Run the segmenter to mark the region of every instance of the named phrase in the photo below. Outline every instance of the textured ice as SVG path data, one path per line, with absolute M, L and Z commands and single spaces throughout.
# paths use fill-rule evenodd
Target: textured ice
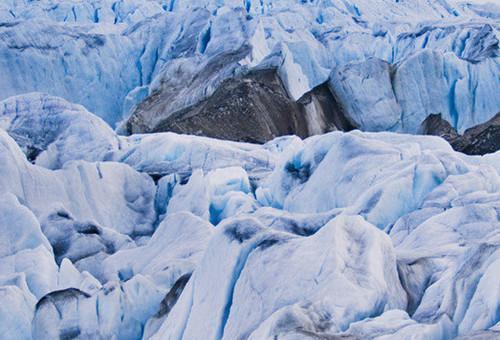
M 3 76 L 0 80 L 0 99 L 27 92 L 42 91 L 83 105 L 114 126 L 129 116 L 130 110 L 147 96 L 162 90 L 171 92 L 168 105 L 172 112 L 196 103 L 212 94 L 223 80 L 252 69 L 276 68 L 291 97 L 296 100 L 315 87 L 329 80 L 332 88 L 341 98 L 353 90 L 355 98 L 347 109 L 355 112 L 354 120 L 365 130 L 379 130 L 397 121 L 398 109 L 394 103 L 385 72 L 374 71 L 368 83 L 356 91 L 357 77 L 348 76 L 348 84 L 337 84 L 337 73 L 352 64 L 362 63 L 371 58 L 377 58 L 400 70 L 401 79 L 395 79 L 404 89 L 395 86 L 396 98 L 401 98 L 400 109 L 405 119 L 399 123 L 405 131 L 416 131 L 421 114 L 440 112 L 461 130 L 488 119 L 499 111 L 498 93 L 498 5 L 475 5 L 426 0 L 410 2 L 385 0 L 374 3 L 367 0 L 333 1 L 255 0 L 145 1 L 123 0 L 63 1 L 44 0 L 40 1 L 7 1 L 0 4 L 0 69 Z M 403 90 L 412 87 L 411 80 L 420 85 L 431 84 L 431 89 L 419 88 L 422 96 L 407 97 Z M 376 122 L 388 107 L 390 116 L 386 121 Z M 433 58 L 414 56 L 422 51 L 429 51 Z M 425 78 L 423 83 L 416 78 L 408 79 L 408 72 Z M 146 124 L 154 124 L 156 112 L 152 112 Z M 448 73 L 436 83 L 435 78 L 444 72 Z M 359 99 L 370 90 L 369 98 Z M 481 86 L 477 89 L 477 79 L 482 79 Z M 384 84 L 379 89 L 375 83 Z
M 437 322 L 428 324 L 422 323 L 418 323 L 409 317 L 405 311 L 397 310 L 390 310 L 380 316 L 373 318 L 368 318 L 362 321 L 352 323 L 347 331 L 337 334 L 341 337 L 350 337 L 368 339 L 423 339 L 447 339 L 453 337 L 451 330 L 451 323 L 445 314 Z
M 257 204 L 251 192 L 249 179 L 247 174 L 242 168 L 236 167 L 229 167 L 212 171 L 204 176 L 201 170 L 194 171 L 185 185 L 177 185 L 173 187 L 172 197 L 169 201 L 166 211 L 168 215 L 180 211 L 188 211 L 215 224 L 228 217 L 245 212 L 252 212 L 256 210 Z
M 345 134 L 337 132 L 312 138 L 305 141 L 305 145 L 280 165 L 261 188 L 262 194 L 273 206 L 282 207 L 287 210 L 306 213 L 324 212 L 336 208 L 344 208 L 349 214 L 360 214 L 370 222 L 383 229 L 387 228 L 406 212 L 417 209 L 426 195 L 449 175 L 466 172 L 468 168 L 462 157 L 452 151 L 449 145 L 439 138 L 421 137 L 386 133 L 372 134 L 354 132 Z
M 458 331 L 459 335 L 490 328 L 498 322 L 499 290 L 498 284 L 493 283 L 491 278 L 498 275 L 499 243 L 499 221 L 498 217 L 500 181 L 499 174 L 492 169 L 482 168 L 462 175 L 449 176 L 443 184 L 431 192 L 421 206 L 421 210 L 403 217 L 395 224 L 390 233 L 399 255 L 400 265 L 403 281 L 411 287 L 412 295 L 409 306 L 414 319 L 423 322 L 435 322 L 444 314 L 448 315 Z M 461 296 L 457 300 L 454 296 Z
M 0 102 L 0 127 L 8 132 L 21 147 L 27 158 L 37 165 L 50 169 L 61 169 L 68 161 L 85 160 L 90 162 L 107 161 L 115 161 L 127 164 L 139 171 L 154 175 L 178 174 L 182 177 L 189 176 L 194 169 L 201 169 L 206 172 L 220 168 L 239 166 L 257 177 L 272 170 L 276 160 L 277 150 L 272 141 L 266 149 L 252 144 L 224 142 L 212 139 L 165 133 L 125 137 L 119 136 L 100 119 L 87 111 L 81 106 L 69 103 L 60 98 L 38 93 L 34 93 L 10 98 Z
M 67 211 L 76 219 L 80 221 L 90 221 L 125 234 L 134 236 L 151 234 L 156 216 L 154 205 L 155 187 L 153 181 L 147 175 L 138 173 L 127 165 L 109 162 L 97 163 L 90 163 L 83 161 L 76 161 L 68 163 L 64 168 L 56 171 L 49 170 L 29 163 L 20 149 L 15 142 L 5 131 L 0 129 L 0 190 L 17 196 L 20 202 L 34 212 L 37 217 L 41 218 L 53 213 L 64 215 Z
M 165 218 L 159 226 L 152 238 L 144 245 L 140 247 L 121 250 L 106 259 L 103 264 L 105 280 L 125 280 L 136 274 L 150 275 L 159 284 L 166 285 L 170 288 L 178 278 L 185 274 L 193 271 L 203 252 L 213 232 L 213 225 L 185 211 L 172 214 Z
M 248 338 L 255 339 L 327 337 L 451 338 L 455 336 L 495 334 L 500 293 L 498 289 L 500 173 L 499 152 L 481 157 L 459 154 L 438 137 L 390 133 L 336 132 L 304 139 L 284 136 L 261 146 L 167 133 L 121 137 L 81 107 L 47 95 L 32 94 L 4 100 L 0 138 L 0 245 L 0 305 L 15 305 L 13 311 L 0 308 L 2 338 L 52 338 L 60 336 L 139 338 Z M 43 163 L 45 153 L 58 162 Z M 25 156 L 35 155 L 31 164 Z
M 381 312 L 385 309 L 400 308 L 406 304 L 406 296 L 400 285 L 394 268 L 396 260 L 390 242 L 385 235 L 360 217 L 337 217 L 309 238 L 286 232 L 272 231 L 251 217 L 241 217 L 225 223 L 218 227 L 218 231 L 210 243 L 203 259 L 181 298 L 157 334 L 155 338 L 197 338 L 203 335 L 208 338 L 224 338 L 231 339 L 249 336 L 260 324 L 273 330 L 281 324 L 286 328 L 283 332 L 299 327 L 307 331 L 307 324 L 321 315 L 331 315 L 322 327 L 327 331 L 344 330 L 352 321 Z M 256 334 L 256 339 L 263 338 Z
M 36 218 L 30 210 L 20 204 L 17 198 L 13 195 L 5 192 L 0 198 L 0 207 L 1 211 L 0 218 L 1 238 L 0 271 L 3 277 L 9 276 L 15 287 L 22 284 L 27 286 L 32 295 L 38 299 L 49 292 L 54 288 L 57 282 L 57 275 L 58 269 L 53 257 L 52 250 L 47 239 L 43 234 L 39 223 Z M 6 292 L 7 296 L 11 294 Z
M 52 292 L 38 301 L 33 321 L 32 336 L 37 339 L 72 338 L 76 337 L 85 338 L 137 338 L 141 336 L 142 328 L 148 317 L 158 309 L 163 295 L 150 280 L 139 275 L 122 284 L 115 282 L 107 284 L 96 294 L 90 295 L 75 288 L 71 288 Z
M 257 176 L 261 173 L 269 172 L 273 169 L 275 158 L 272 152 L 252 144 L 225 142 L 213 139 L 186 135 L 179 135 L 172 133 L 160 133 L 156 134 L 135 135 L 125 138 L 121 148 L 110 155 L 110 159 L 128 164 L 138 171 L 158 175 L 172 174 L 176 173 L 184 176 L 189 175 L 196 169 L 201 169 L 206 172 L 220 168 L 239 166 Z
M 110 0 L 26 1 L 7 0 L 0 3 L 0 284 L 0 339 L 106 338 L 125 339 L 316 339 L 320 338 L 401 339 L 493 339 L 499 336 L 500 274 L 500 151 L 484 156 L 469 156 L 456 152 L 440 137 L 394 133 L 416 132 L 426 115 L 438 112 L 460 131 L 483 121 L 499 111 L 498 6 L 441 1 L 308 1 Z M 388 132 L 335 132 L 302 140 L 294 136 L 281 137 L 262 145 L 230 142 L 201 137 L 164 133 L 118 136 L 108 124 L 117 125 L 135 105 L 156 91 L 173 86 L 172 105 L 180 109 L 210 95 L 221 81 L 248 70 L 275 67 L 293 99 L 326 81 L 355 124 L 363 129 Z
M 31 161 L 38 165 L 52 169 L 61 168 L 67 161 L 79 159 L 90 161 L 102 160 L 108 152 L 117 149 L 119 145 L 119 140 L 109 126 L 99 118 L 90 113 L 81 106 L 69 103 L 60 98 L 37 93 L 8 98 L 0 103 L 0 127 L 7 131 L 17 142 Z
M 213 226 L 187 212 L 170 215 L 160 225 L 152 238 L 144 246 L 121 250 L 106 259 L 102 264 L 102 276 L 101 281 L 106 283 L 101 287 L 95 286 L 91 294 L 80 289 L 68 288 L 51 293 L 38 302 L 35 314 L 33 336 L 38 339 L 49 339 L 58 334 L 72 333 L 84 337 L 100 337 L 137 338 L 141 336 L 148 319 L 152 318 L 147 331 L 157 330 L 158 324 L 165 318 L 167 311 L 161 311 L 168 307 L 167 293 L 174 288 L 178 281 L 190 276 L 199 261 L 212 233 Z
M 491 113 L 499 110 L 500 104 L 498 96 L 489 95 L 500 90 L 499 78 L 486 76 L 500 73 L 499 63 L 491 58 L 475 64 L 469 63 L 459 58 L 453 53 L 441 54 L 428 48 L 411 56 L 396 66 L 392 66 L 382 60 L 373 58 L 362 62 L 349 64 L 335 71 L 329 82 L 354 125 L 369 131 L 399 131 L 417 133 L 423 120 L 430 114 L 438 112 L 461 133 L 467 128 L 477 125 L 491 118 Z

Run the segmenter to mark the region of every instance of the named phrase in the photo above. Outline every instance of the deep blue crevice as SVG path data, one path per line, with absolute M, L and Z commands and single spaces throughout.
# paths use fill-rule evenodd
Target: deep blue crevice
M 455 100 L 455 92 L 457 80 L 454 80 L 451 86 L 448 98 L 448 104 L 451 118 L 452 122 L 451 121 L 452 125 L 456 130 L 458 127 L 458 113 Z
M 201 54 L 204 54 L 211 39 L 211 22 L 208 27 L 206 29 L 202 34 L 200 38 L 200 42 L 199 51 Z
M 74 6 L 72 7 L 72 11 L 73 17 L 75 22 L 77 22 L 77 16 L 76 11 Z
M 140 86 L 143 86 L 143 68 L 142 64 L 141 59 L 145 52 L 145 47 L 143 47 L 141 51 L 140 55 L 135 64 L 136 64 L 136 67 L 139 74 Z
M 96 8 L 94 11 L 93 19 L 94 23 L 99 23 L 99 8 Z
M 252 252 L 259 244 L 256 240 L 252 240 L 250 244 L 246 245 L 241 251 L 231 276 L 231 281 L 229 284 L 229 289 L 220 325 L 217 334 L 217 339 L 222 339 L 224 335 L 224 330 L 228 320 L 233 302 L 234 292 L 238 280 L 245 266 L 249 256 Z
M 244 3 L 246 12 L 250 12 L 251 8 L 251 0 L 244 0 Z
M 119 15 L 117 11 L 117 7 L 116 9 L 117 4 L 118 3 L 114 2 L 111 7 L 112 10 L 115 16 L 114 20 L 114 24 L 117 24 L 118 23 L 120 19 L 119 20 Z

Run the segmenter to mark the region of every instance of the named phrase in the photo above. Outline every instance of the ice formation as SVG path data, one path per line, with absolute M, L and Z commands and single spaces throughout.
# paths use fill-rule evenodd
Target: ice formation
M 383 336 L 445 339 L 480 332 L 497 335 L 499 299 L 498 273 L 499 251 L 500 153 L 471 157 L 454 151 L 444 140 L 433 136 L 417 136 L 391 133 L 335 132 L 302 140 L 296 137 L 282 137 L 261 146 L 166 133 L 125 137 L 117 135 L 84 109 L 57 98 L 31 94 L 6 100 L 2 114 L 0 165 L 2 251 L 0 260 L 2 301 L 1 318 L 2 338 L 48 339 L 59 337 L 226 339 L 242 338 L 256 339 L 349 336 Z M 36 145 L 41 153 L 29 163 L 30 145 Z M 45 163 L 39 160 L 44 153 L 61 163 Z M 32 127 L 31 134 L 20 134 L 25 123 Z M 63 124 L 69 118 L 75 125 Z
M 428 114 L 441 113 L 459 132 L 485 121 L 497 113 L 500 106 L 498 95 L 498 8 L 495 4 L 483 5 L 431 0 L 407 1 L 386 0 L 375 2 L 363 0 L 335 1 L 263 0 L 234 1 L 196 0 L 135 1 L 131 0 L 55 1 L 33 1 L 3 1 L 0 7 L 0 71 L 0 99 L 28 92 L 41 91 L 81 104 L 112 125 L 118 125 L 134 112 L 129 128 L 131 132 L 150 131 L 163 119 L 211 96 L 223 81 L 252 70 L 271 68 L 276 70 L 292 100 L 297 100 L 321 84 L 327 83 L 345 111 L 359 128 L 370 131 L 391 130 L 415 132 Z
M 500 151 L 475 157 L 455 151 L 442 137 L 418 135 L 422 122 L 432 114 L 428 128 L 445 128 L 457 134 L 489 120 L 500 112 L 498 34 L 498 5 L 424 0 L 412 1 L 178 0 L 6 1 L 0 2 L 0 339 L 9 339 L 337 339 L 492 339 L 500 337 Z M 159 110 L 167 116 L 210 99 L 223 83 L 272 69 L 292 103 L 297 103 L 317 130 L 308 139 L 290 135 L 255 144 L 167 132 L 121 135 L 129 126 L 155 127 Z M 324 91 L 329 91 L 348 123 L 360 130 L 323 132 Z M 479 129 L 489 136 L 488 145 L 498 145 L 498 118 Z M 463 143 L 482 135 L 465 133 Z

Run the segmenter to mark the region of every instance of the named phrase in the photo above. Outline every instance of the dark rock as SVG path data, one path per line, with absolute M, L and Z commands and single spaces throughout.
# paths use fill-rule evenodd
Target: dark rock
M 453 128 L 449 122 L 441 117 L 441 114 L 431 114 L 426 118 L 422 124 L 421 129 L 421 133 L 425 135 L 432 135 L 439 136 L 445 139 L 450 142 L 460 137 L 455 128 Z
M 274 69 L 251 71 L 244 75 L 229 78 L 223 81 L 211 96 L 200 102 L 176 112 L 160 111 L 158 107 L 168 108 L 161 104 L 162 93 L 153 94 L 142 103 L 128 122 L 126 129 L 128 133 L 173 131 L 179 133 L 192 134 L 237 141 L 263 143 L 278 136 L 293 134 L 303 137 L 335 130 L 351 130 L 353 127 L 342 113 L 327 85 L 321 85 L 306 94 L 296 102 L 290 98 L 278 75 Z M 157 124 L 149 128 L 150 123 L 141 121 L 150 115 L 143 111 L 156 110 L 164 119 L 159 120 Z
M 188 282 L 191 276 L 191 272 L 183 275 L 178 279 L 162 301 L 160 307 L 160 309 L 154 317 L 159 318 L 165 317 L 169 314 L 171 310 L 176 303 L 181 294 Z
M 500 113 L 497 113 L 493 118 L 486 122 L 466 130 L 463 136 L 465 140 L 465 145 L 462 152 L 472 155 L 482 155 L 488 153 L 492 153 L 500 150 Z
M 200 101 L 209 97 L 214 93 L 212 87 L 219 87 L 221 83 L 229 78 L 234 77 L 239 67 L 238 61 L 245 57 L 249 51 L 249 47 L 244 45 L 236 50 L 222 53 L 206 61 L 199 59 L 200 66 L 195 69 L 186 68 L 181 61 L 171 64 L 162 72 L 162 77 L 158 82 L 159 84 L 148 97 L 133 110 L 132 114 L 125 124 L 121 129 L 130 134 L 148 132 L 152 132 L 159 123 L 178 112 L 196 104 Z
M 500 113 L 497 113 L 493 118 L 486 122 L 466 130 L 463 135 L 459 135 L 457 132 L 446 120 L 442 119 L 440 114 L 432 114 L 427 117 L 422 124 L 421 133 L 427 135 L 434 135 L 439 136 L 447 140 L 456 151 L 471 155 L 482 155 L 500 150 Z

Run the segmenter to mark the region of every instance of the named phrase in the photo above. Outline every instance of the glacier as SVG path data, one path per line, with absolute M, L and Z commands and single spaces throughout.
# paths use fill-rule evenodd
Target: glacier
M 255 339 L 500 339 L 500 76 L 499 31 L 500 7 L 496 3 L 454 0 L 379 1 L 355 0 L 5 0 L 0 2 L 0 339 Z M 458 152 L 482 143 L 488 145 L 473 154 Z
M 499 288 L 498 284 L 500 184 L 500 152 L 482 156 L 470 156 L 454 151 L 448 143 L 437 136 L 423 136 L 386 132 L 333 132 L 304 139 L 288 135 L 261 145 L 166 133 L 120 136 L 85 108 L 51 96 L 34 93 L 7 99 L 1 103 L 0 156 L 0 227 L 2 231 L 0 241 L 0 306 L 14 306 L 0 308 L 0 332 L 4 339 L 100 338 L 265 339 L 301 339 L 323 337 L 448 339 L 460 336 L 498 336 Z
M 236 78 L 254 70 L 275 69 L 292 101 L 296 101 L 320 85 L 326 83 L 346 114 L 357 128 L 369 131 L 390 130 L 415 133 L 426 115 L 439 112 L 460 132 L 489 119 L 500 110 L 498 70 L 498 6 L 426 0 L 414 2 L 382 1 L 375 4 L 365 0 L 333 1 L 300 1 L 278 0 L 220 1 L 210 0 L 188 1 L 72 0 L 61 3 L 50 0 L 37 1 L 6 1 L 0 7 L 0 31 L 1 61 L 0 99 L 28 92 L 45 92 L 83 105 L 113 126 L 130 133 L 150 132 L 163 120 L 210 98 L 225 80 Z M 366 81 L 356 74 L 370 71 L 371 77 Z

